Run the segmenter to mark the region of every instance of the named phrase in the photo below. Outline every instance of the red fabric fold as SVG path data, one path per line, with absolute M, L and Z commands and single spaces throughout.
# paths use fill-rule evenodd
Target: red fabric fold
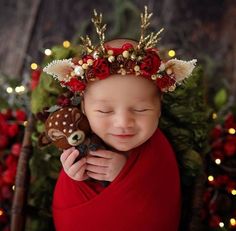
M 71 179 L 62 171 L 59 177 L 55 188 L 53 202 L 53 214 L 55 226 L 57 231 L 178 231 L 180 215 L 180 186 L 179 173 L 174 153 L 169 143 L 158 128 L 153 136 L 144 144 L 132 151 L 126 164 L 118 176 L 109 186 L 99 193 L 92 188 L 85 182 L 77 182 Z

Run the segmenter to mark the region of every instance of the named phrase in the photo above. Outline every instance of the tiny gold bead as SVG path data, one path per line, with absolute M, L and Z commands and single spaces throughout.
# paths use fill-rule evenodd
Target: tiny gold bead
M 136 55 L 133 53 L 131 56 L 131 60 L 135 60 L 136 59 Z
M 83 64 L 83 60 L 79 60 L 78 62 L 80 66 L 81 65 Z
M 129 51 L 125 50 L 125 52 L 124 50 L 122 54 L 124 58 L 128 58 L 129 56 Z
M 115 61 L 115 57 L 113 56 L 109 56 L 108 59 L 109 62 L 114 62 Z
M 109 50 L 107 51 L 108 55 L 113 55 L 114 51 L 113 53 L 113 50 Z
M 88 59 L 87 62 L 88 65 L 92 65 L 93 64 L 93 60 L 92 59 Z
M 88 64 L 85 64 L 85 62 L 82 66 L 83 69 L 87 69 L 88 68 Z
M 156 80 L 157 79 L 157 75 L 152 75 L 151 78 L 152 80 Z
M 140 68 L 137 64 L 134 68 L 134 71 L 138 72 L 139 70 L 140 72 Z

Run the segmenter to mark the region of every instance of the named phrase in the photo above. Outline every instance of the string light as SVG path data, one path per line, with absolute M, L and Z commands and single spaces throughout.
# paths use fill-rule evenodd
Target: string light
M 4 213 L 3 209 L 0 208 L 0 215 L 1 217 Z
M 224 223 L 222 222 L 220 222 L 219 225 L 222 229 L 224 227 Z
M 17 86 L 15 89 L 15 90 L 16 93 L 20 93 L 25 91 L 25 87 L 23 86 Z
M 214 177 L 210 175 L 209 177 L 208 175 L 208 180 L 211 181 L 215 180 L 214 179 Z
M 170 50 L 169 49 L 168 54 L 170 57 L 174 57 L 176 53 L 174 50 Z
M 53 52 L 49 49 L 45 49 L 44 53 L 46 54 L 44 55 L 50 56 L 52 53 Z
M 28 122 L 26 121 L 24 121 L 23 124 L 25 126 L 27 126 Z
M 12 188 L 13 192 L 15 189 L 15 185 L 13 185 Z
M 212 113 L 212 119 L 217 119 L 217 113 Z
M 228 131 L 228 133 L 234 135 L 236 132 L 236 130 L 233 128 L 229 128 Z
M 236 195 L 236 189 L 233 189 L 231 192 L 232 195 Z
M 38 66 L 36 63 L 32 63 L 31 65 L 31 69 L 34 70 L 35 70 L 39 67 Z
M 11 87 L 7 87 L 6 92 L 7 90 L 7 93 L 11 94 L 13 92 L 13 88 Z
M 231 226 L 236 226 L 236 219 L 235 218 L 231 218 L 230 221 Z
M 218 166 L 219 165 L 221 164 L 221 160 L 220 159 L 216 159 L 215 162 Z
M 67 40 L 66 39 L 63 43 L 63 47 L 68 48 L 70 47 L 70 42 Z

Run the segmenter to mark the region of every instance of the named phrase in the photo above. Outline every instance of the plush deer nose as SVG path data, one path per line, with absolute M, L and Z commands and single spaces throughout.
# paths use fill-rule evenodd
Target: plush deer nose
M 76 146 L 80 144 L 84 141 L 85 137 L 85 135 L 83 131 L 77 131 L 73 133 L 68 137 L 68 143 L 73 146 Z

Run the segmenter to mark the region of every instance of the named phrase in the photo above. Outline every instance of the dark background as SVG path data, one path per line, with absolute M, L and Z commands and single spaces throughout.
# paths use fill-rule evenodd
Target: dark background
M 125 0 L 98 0 L 94 1 L 90 0 L 24 0 L 19 1 L 15 0 L 0 0 L 0 72 L 10 78 L 23 78 L 29 71 L 31 62 L 40 63 L 43 57 L 43 53 L 45 49 L 57 44 L 61 44 L 64 40 L 75 41 L 83 34 L 94 32 L 90 22 L 90 19 L 94 8 L 103 13 L 104 17 L 104 21 L 108 24 L 107 29 L 107 39 L 118 37 L 127 37 L 138 38 L 140 27 L 140 14 L 145 4 L 154 14 L 152 18 L 151 29 L 157 31 L 164 26 L 165 30 L 162 34 L 162 39 L 158 45 L 164 49 L 174 49 L 178 57 L 184 59 L 197 58 L 204 67 L 209 89 L 215 89 L 223 84 L 227 86 L 231 95 L 236 97 L 236 19 L 236 0 L 230 0 Z

